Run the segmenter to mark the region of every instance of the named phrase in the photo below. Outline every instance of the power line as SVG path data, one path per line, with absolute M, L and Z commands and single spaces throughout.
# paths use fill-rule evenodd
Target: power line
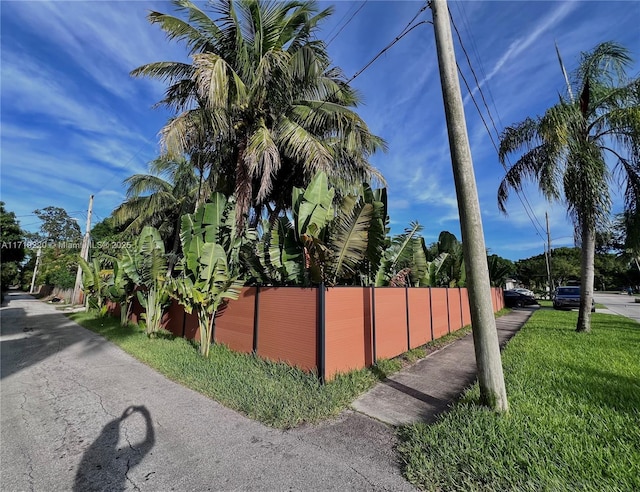
M 335 25 L 327 32 L 326 37 L 331 36 L 334 32 L 340 25 L 343 21 L 343 20 L 347 18 L 351 12 L 357 8 L 357 4 L 354 3 L 354 4 L 350 6 L 350 7 Z
M 477 110 L 485 128 L 488 134 L 492 144 L 497 153 L 499 153 L 497 145 L 490 131 L 486 121 L 474 96 L 473 95 L 469 85 L 458 63 L 456 62 L 457 67 L 460 75 L 466 87 Z M 531 215 L 533 214 L 533 210 L 527 200 L 527 203 L 531 209 L 531 214 L 529 211 L 517 189 L 516 194 L 520 201 L 535 230 L 536 234 L 543 239 L 542 236 Z M 504 166 L 506 171 L 506 166 L 502 165 Z M 526 201 L 526 195 L 525 198 Z
M 487 76 L 481 59 L 479 53 L 477 45 L 473 36 L 467 16 L 463 6 L 456 2 L 455 3 L 457 8 L 461 15 L 462 21 L 471 42 L 471 46 L 477 62 L 478 63 L 483 80 L 487 81 Z M 489 98 L 497 116 L 498 122 L 500 127 L 504 127 L 491 89 L 490 85 L 487 82 L 486 87 L 489 94 Z
M 481 96 L 488 115 L 498 138 L 499 138 L 499 133 L 483 92 L 467 51 L 462 40 L 460 33 L 450 11 L 448 12 L 453 26 L 457 35 L 461 48 L 465 56 L 470 69 L 473 75 L 476 86 Z M 516 193 L 538 236 L 542 237 L 538 227 L 543 228 L 532 207 L 524 191 L 515 189 Z M 459 65 L 457 64 L 458 70 L 463 81 L 476 108 L 494 148 L 499 155 L 499 150 L 497 145 L 473 93 Z M 508 170 L 506 165 L 500 161 L 506 172 Z
M 471 63 L 471 61 L 467 51 L 464 45 L 459 31 L 451 13 L 449 12 L 451 20 L 453 26 L 462 49 L 470 69 L 479 92 L 481 96 L 488 115 L 491 121 L 493 127 L 498 137 L 500 133 L 491 114 L 491 112 L 486 100 L 483 92 L 480 86 L 479 80 Z M 469 94 L 473 97 L 471 93 Z
M 428 8 L 428 3 L 425 4 L 413 17 L 406 25 L 399 35 L 384 48 L 380 51 L 362 68 L 353 75 L 346 83 L 348 84 L 354 80 L 370 67 L 375 61 L 398 42 L 411 31 L 420 25 L 432 22 L 428 21 L 422 21 L 412 26 L 411 26 L 418 16 Z
M 351 16 L 346 22 L 332 37 L 326 44 L 327 48 L 336 38 L 346 27 L 353 19 L 362 9 L 366 4 L 368 0 L 365 0 L 360 6 Z M 348 11 L 346 15 L 345 13 L 345 18 L 348 13 Z
M 401 32 L 386 46 L 381 50 L 367 63 L 360 69 L 355 72 L 353 76 L 344 82 L 344 86 L 349 84 L 367 70 L 379 58 L 411 31 L 422 24 L 431 23 L 430 21 L 422 21 L 416 24 L 412 25 L 419 15 L 428 8 L 428 3 L 425 3 L 405 26 Z M 342 89 L 338 88 L 328 95 L 325 98 L 315 111 L 318 111 L 335 95 Z
M 479 81 L 472 64 L 468 53 L 463 42 L 459 31 L 451 13 L 449 12 L 450 18 L 456 33 L 462 50 L 465 56 L 478 90 L 481 96 L 488 115 L 491 121 L 497 137 L 499 139 L 500 132 L 497 128 Z M 535 221 L 542 230 L 544 228 L 537 217 L 524 191 L 521 191 L 523 197 L 520 197 L 520 193 L 516 189 L 516 193 L 520 200 L 528 216 L 527 207 L 528 206 Z M 479 113 L 482 119 L 481 112 L 468 85 L 465 81 L 470 96 L 474 102 Z M 487 126 L 486 122 L 483 117 L 483 122 L 490 137 L 492 136 Z M 495 143 L 492 138 L 492 142 L 498 154 L 499 152 Z M 464 80 L 460 67 L 457 68 Z M 496 108 L 496 113 L 498 113 L 494 100 L 493 102 L 494 108 Z M 504 169 L 507 171 L 507 167 L 502 163 Z M 534 226 L 539 236 L 538 228 L 534 225 Z M 507 155 L 507 159 L 511 165 L 509 157 Z M 476 49 L 476 57 L 479 58 Z M 523 198 L 526 205 L 523 202 Z

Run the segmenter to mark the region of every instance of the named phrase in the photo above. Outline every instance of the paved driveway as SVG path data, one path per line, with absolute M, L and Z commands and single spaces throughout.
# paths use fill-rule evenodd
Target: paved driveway
M 624 294 L 616 294 L 595 292 L 594 295 L 595 302 L 605 305 L 609 311 L 615 314 L 622 315 L 640 322 L 640 303 L 635 303 L 635 297 Z
M 0 349 L 1 353 L 1 484 L 5 491 L 177 490 L 413 490 L 401 476 L 393 449 L 395 442 L 393 429 L 357 413 L 347 412 L 330 422 L 291 431 L 280 431 L 266 427 L 222 406 L 203 396 L 168 380 L 126 354 L 114 345 L 70 321 L 52 307 L 24 295 L 11 294 L 7 307 L 1 309 Z

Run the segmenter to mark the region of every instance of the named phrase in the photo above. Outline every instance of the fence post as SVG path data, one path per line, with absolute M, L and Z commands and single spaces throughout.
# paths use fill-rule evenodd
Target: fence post
M 257 354 L 258 344 L 258 338 L 259 316 L 259 299 L 260 287 L 258 284 L 256 287 L 256 291 L 254 305 L 253 333 L 252 350 L 254 354 Z
M 186 328 L 186 323 L 187 313 L 183 306 L 183 311 L 182 330 L 182 338 L 185 338 Z
M 372 324 L 372 353 L 373 365 L 375 365 L 377 361 L 376 338 L 376 326 L 375 293 L 375 286 L 371 286 L 371 294 L 372 304 L 371 308 Z
M 405 285 L 405 295 L 406 313 L 406 317 L 407 339 L 407 351 L 411 350 L 410 337 L 410 328 L 409 307 L 409 300 L 408 291 L 409 287 Z
M 433 314 L 432 293 L 432 288 L 433 287 L 429 286 L 429 296 L 430 314 L 429 312 L 430 320 L 430 325 L 431 341 L 435 340 L 434 339 L 433 322 Z
M 458 286 L 459 292 L 460 307 L 461 323 L 461 328 L 464 327 L 464 318 L 463 305 L 461 292 L 461 288 L 459 287 Z
M 319 379 L 323 385 L 326 380 L 326 317 L 325 308 L 326 304 L 325 293 L 325 286 L 323 282 L 321 282 L 318 287 L 318 299 L 317 334 L 317 366 Z

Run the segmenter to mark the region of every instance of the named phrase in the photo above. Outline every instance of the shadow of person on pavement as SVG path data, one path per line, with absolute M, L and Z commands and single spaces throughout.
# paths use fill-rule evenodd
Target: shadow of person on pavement
M 155 435 L 149 411 L 143 406 L 129 406 L 122 415 L 106 424 L 98 437 L 84 453 L 77 471 L 73 488 L 74 492 L 103 490 L 113 491 L 126 490 L 128 480 L 135 486 L 128 475 L 131 469 L 138 465 L 155 444 Z M 141 414 L 145 421 L 146 433 L 143 442 L 133 441 L 132 423 L 122 431 L 123 438 L 121 442 L 121 427 L 127 419 L 137 413 Z

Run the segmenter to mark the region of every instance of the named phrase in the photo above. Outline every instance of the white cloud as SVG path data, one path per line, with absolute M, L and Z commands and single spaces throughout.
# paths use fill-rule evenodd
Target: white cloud
M 44 123 L 39 117 L 43 117 L 60 126 L 70 126 L 78 130 L 121 135 L 130 135 L 131 131 L 117 116 L 89 97 L 82 95 L 79 87 L 75 82 L 63 74 L 41 65 L 29 56 L 3 51 L 2 70 L 2 96 L 3 114 L 8 111 L 31 116 L 34 123 Z
M 163 42 L 164 36 L 159 28 L 150 28 L 146 17 L 150 4 L 146 2 L 74 2 L 71 9 L 65 2 L 49 1 L 40 1 L 35 9 L 31 2 L 19 2 L 11 7 L 12 13 L 30 26 L 37 33 L 47 33 L 48 40 L 62 52 L 67 54 L 79 68 L 85 72 L 99 85 L 106 90 L 126 100 L 135 100 L 139 93 L 136 84 L 131 81 L 129 72 L 140 65 L 151 62 L 171 59 L 180 60 L 185 59 L 186 52 L 173 43 Z M 159 85 L 154 84 L 156 100 L 161 94 Z M 171 6 L 165 3 L 161 5 L 171 12 Z
M 526 34 L 513 41 L 507 50 L 494 65 L 492 69 L 481 82 L 481 85 L 492 79 L 507 63 L 511 63 L 537 41 L 545 33 L 551 28 L 563 20 L 573 11 L 577 8 L 577 2 L 560 2 L 556 8 L 552 10 L 543 18 Z

